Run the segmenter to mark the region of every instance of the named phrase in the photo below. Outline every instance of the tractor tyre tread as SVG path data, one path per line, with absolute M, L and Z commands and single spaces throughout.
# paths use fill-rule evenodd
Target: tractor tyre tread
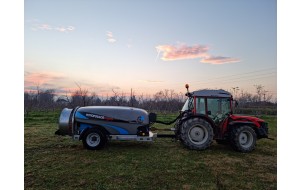
M 189 149 L 196 150 L 204 150 L 206 149 L 212 144 L 213 140 L 213 130 L 210 123 L 209 123 L 205 120 L 201 118 L 192 118 L 182 123 L 181 131 L 181 135 L 180 136 L 182 140 L 181 142 Z M 206 128 L 208 133 L 205 135 L 208 135 L 207 140 L 203 143 L 199 145 L 196 144 L 191 141 L 188 135 L 190 129 L 195 125 L 199 125 L 205 128 Z
M 231 130 L 231 134 L 230 143 L 233 149 L 239 152 L 241 152 L 245 153 L 253 151 L 255 149 L 257 136 L 255 132 L 251 127 L 246 125 L 241 125 L 243 126 L 235 127 Z M 253 138 L 253 142 L 250 147 L 248 147 L 246 148 L 241 145 L 239 141 L 239 135 L 245 131 L 249 132 L 252 136 Z

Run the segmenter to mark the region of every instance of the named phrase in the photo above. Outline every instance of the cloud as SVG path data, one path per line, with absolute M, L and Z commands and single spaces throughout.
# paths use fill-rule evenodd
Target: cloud
M 55 30 L 59 32 L 71 32 L 75 30 L 75 27 L 74 26 L 70 26 L 64 27 L 65 26 L 61 26 L 59 27 L 55 27 Z
M 215 64 L 219 64 L 232 63 L 239 62 L 242 60 L 235 58 L 228 57 L 218 56 L 210 56 L 208 57 L 203 59 L 199 62 L 206 63 Z
M 66 78 L 62 75 L 63 74 L 49 72 L 35 73 L 29 72 L 25 72 L 24 77 L 24 85 L 25 89 L 30 89 L 29 87 L 41 85 L 39 86 L 54 86 L 62 80 Z
M 184 59 L 190 59 L 199 58 L 203 57 L 207 55 L 208 48 L 207 46 L 199 45 L 190 46 L 182 45 L 178 46 L 168 45 L 160 45 L 156 47 L 159 55 L 161 51 L 162 53 L 162 58 L 160 59 L 167 61 L 177 60 Z
M 78 77 L 74 80 L 61 73 L 51 72 L 39 72 L 25 71 L 24 76 L 24 92 L 36 92 L 38 87 L 42 90 L 50 89 L 54 89 L 57 95 L 64 95 L 73 93 L 79 89 L 77 85 L 84 90 L 88 90 L 90 94 L 94 92 L 99 96 L 111 95 L 113 94 L 112 89 L 117 90 L 122 89 L 118 86 L 106 83 L 101 83 L 93 81 L 78 78 Z M 79 80 L 80 82 L 75 81 Z
M 73 26 L 69 26 L 68 25 L 67 30 L 71 31 L 75 30 L 75 27 Z
M 113 38 L 113 36 L 112 32 L 108 31 L 107 30 L 107 34 L 106 34 L 108 38 Z
M 75 29 L 75 27 L 70 25 L 68 26 L 55 26 L 55 25 L 53 26 L 49 24 L 45 23 L 40 23 L 40 21 L 36 19 L 31 19 L 33 20 L 28 20 L 27 23 L 31 24 L 31 29 L 34 31 L 55 31 L 64 33 L 73 32 Z
M 108 42 L 112 43 L 116 42 L 116 39 L 110 38 L 106 39 L 108 40 Z
M 115 40 L 113 33 L 109 31 L 108 30 L 106 34 L 107 38 L 107 41 L 110 43 L 115 43 L 116 42 L 116 38 Z
M 50 25 L 46 24 L 42 24 L 37 27 L 41 30 L 52 30 L 52 27 Z
M 61 32 L 65 32 L 66 30 L 66 28 L 62 27 L 59 27 L 55 28 L 55 30 Z
M 161 59 L 165 61 L 170 61 L 186 59 L 191 59 L 200 58 L 200 62 L 204 63 L 215 64 L 221 64 L 238 62 L 241 60 L 240 59 L 222 56 L 214 56 L 210 54 L 209 55 L 208 49 L 209 51 L 209 47 L 205 45 L 195 45 L 191 46 L 183 45 L 176 45 L 178 46 L 172 45 L 159 45 L 155 47 L 158 53 L 156 59 L 157 60 L 162 52 L 162 56 Z

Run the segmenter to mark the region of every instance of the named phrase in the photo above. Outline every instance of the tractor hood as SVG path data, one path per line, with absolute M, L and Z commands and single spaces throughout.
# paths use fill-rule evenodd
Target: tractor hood
M 261 124 L 262 123 L 266 122 L 265 121 L 256 117 L 250 116 L 235 115 L 231 115 L 230 118 L 234 121 L 241 121 L 248 122 L 252 122 L 259 127 Z
M 257 126 L 256 127 L 255 130 L 256 128 L 257 137 L 260 138 L 268 138 L 268 123 L 263 120 L 256 117 L 250 116 L 232 115 L 231 114 L 230 119 L 234 121 L 229 122 L 232 124 L 235 123 L 252 123 Z

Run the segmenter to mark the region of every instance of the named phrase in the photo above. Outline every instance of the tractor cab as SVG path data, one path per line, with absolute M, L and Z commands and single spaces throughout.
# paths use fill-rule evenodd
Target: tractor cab
M 229 92 L 222 90 L 200 90 L 192 93 L 185 103 L 181 111 L 185 111 L 189 110 L 194 114 L 200 114 L 205 115 L 210 118 L 217 123 L 218 123 L 232 113 L 232 103 L 233 99 L 231 94 Z
M 189 97 L 186 101 L 181 111 L 184 112 L 184 111 L 188 111 L 193 115 L 202 115 L 210 119 L 215 127 L 214 128 L 215 137 L 217 138 L 219 136 L 223 133 L 222 126 L 222 125 L 226 120 L 232 113 L 232 104 L 233 100 L 232 95 L 228 92 L 224 90 L 208 90 L 207 89 L 203 90 L 195 91 L 191 93 L 187 93 L 188 97 Z

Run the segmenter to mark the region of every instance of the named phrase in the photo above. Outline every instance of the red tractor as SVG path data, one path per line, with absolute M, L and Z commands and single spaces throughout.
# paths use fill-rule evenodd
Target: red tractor
M 214 139 L 219 143 L 230 143 L 235 150 L 242 152 L 250 152 L 255 148 L 256 140 L 262 138 L 268 138 L 268 123 L 261 119 L 255 117 L 236 115 L 233 114 L 233 107 L 238 103 L 234 101 L 232 96 L 229 92 L 222 90 L 200 90 L 190 93 L 189 90 L 186 94 L 188 97 L 175 124 L 175 132 L 176 138 L 180 140 L 184 145 L 191 149 L 199 150 L 203 150 L 209 147 Z M 187 91 L 188 89 L 188 85 L 186 85 Z

